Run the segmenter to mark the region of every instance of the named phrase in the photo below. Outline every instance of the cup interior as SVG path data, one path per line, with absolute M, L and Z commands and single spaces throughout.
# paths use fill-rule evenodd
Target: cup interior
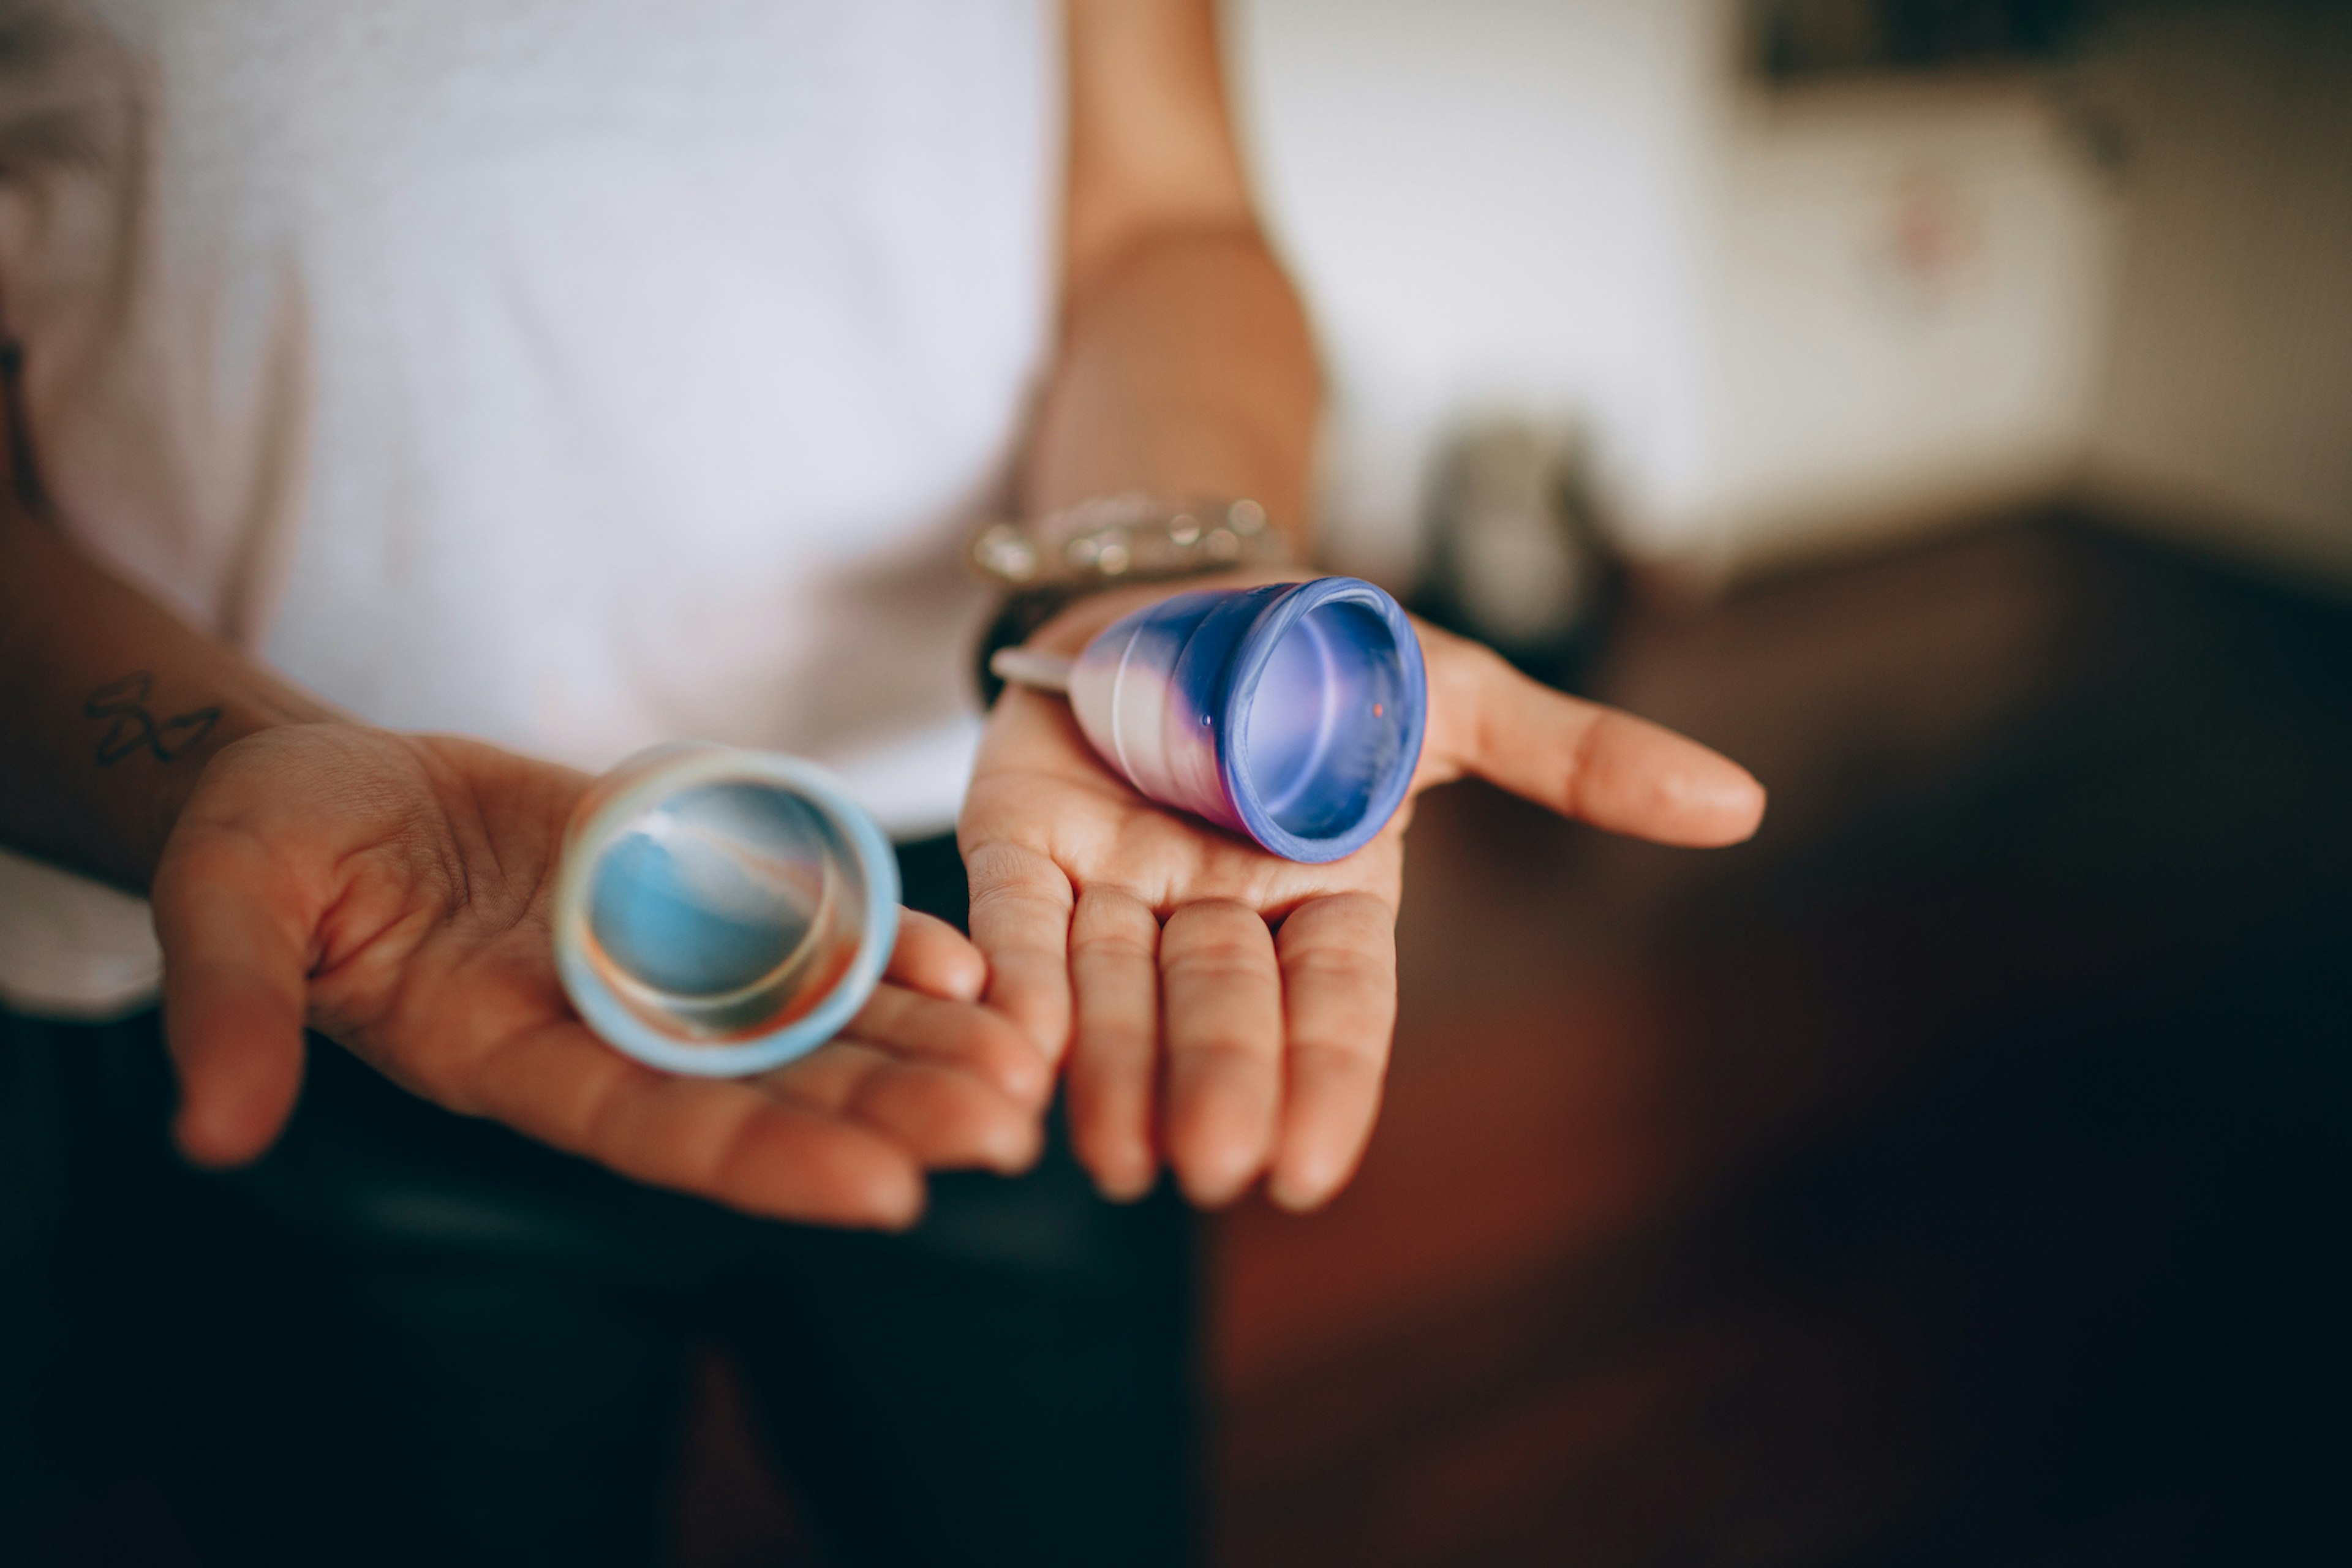
M 1302 840 L 1333 839 L 1351 832 L 1385 795 L 1418 730 L 1405 655 L 1391 622 L 1370 605 L 1340 597 L 1317 605 L 1282 629 L 1265 659 L 1244 717 L 1241 772 L 1263 812 L 1280 828 Z
M 866 890 L 849 839 L 830 814 L 779 781 L 723 778 L 651 796 L 604 835 L 585 883 L 587 956 L 608 988 L 644 1023 L 680 1043 L 724 1041 L 772 1030 L 814 1009 L 839 982 L 855 957 L 866 924 Z

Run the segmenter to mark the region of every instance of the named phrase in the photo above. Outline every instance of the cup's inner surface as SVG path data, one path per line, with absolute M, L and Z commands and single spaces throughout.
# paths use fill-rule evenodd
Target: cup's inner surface
M 1286 832 L 1305 839 L 1338 837 L 1360 823 L 1388 775 L 1401 762 L 1411 719 L 1402 700 L 1407 686 L 1402 653 L 1388 621 L 1370 605 L 1337 599 L 1314 607 L 1284 630 L 1266 658 L 1246 713 L 1242 772 L 1267 816 Z
M 849 845 L 828 814 L 779 783 L 744 780 L 699 784 L 655 800 L 611 836 L 594 863 L 588 887 L 587 923 L 598 972 L 632 1011 L 664 1032 L 684 1040 L 719 1040 L 776 1028 L 820 1003 L 854 958 L 865 920 L 863 886 Z

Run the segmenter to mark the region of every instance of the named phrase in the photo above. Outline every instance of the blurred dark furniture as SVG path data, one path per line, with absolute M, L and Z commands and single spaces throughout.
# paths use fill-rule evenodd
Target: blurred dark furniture
M 2352 609 L 2140 544 L 2080 519 L 2043 518 L 1747 588 L 1705 611 L 1634 611 L 1600 677 L 1603 695 L 1712 742 L 1751 765 L 1774 792 L 1768 826 L 1753 845 L 1714 856 L 1614 844 L 1476 785 L 1430 798 L 1413 834 L 1402 928 L 1403 1014 L 1386 1112 L 1360 1179 L 1329 1213 L 1304 1223 L 1253 1207 L 1217 1226 L 1221 1559 L 1229 1564 L 2136 1563 L 2345 1561 L 2340 1287 L 2352 1070 Z

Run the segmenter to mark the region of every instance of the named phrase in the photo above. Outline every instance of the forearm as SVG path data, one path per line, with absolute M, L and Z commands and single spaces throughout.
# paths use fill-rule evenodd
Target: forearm
M 1320 396 L 1320 381 L 1302 310 L 1293 289 L 1254 226 L 1243 225 L 1169 229 L 1139 237 L 1076 286 L 1066 310 L 1062 345 L 1022 472 L 1024 508 L 1036 514 L 1093 496 L 1135 489 L 1167 497 L 1254 498 L 1303 544 L 1309 523 L 1312 447 Z
M 175 816 L 208 759 L 229 743 L 271 725 L 331 718 L 331 711 L 100 568 L 53 531 L 12 504 L 0 507 L 0 843 L 136 890 L 144 890 Z
M 1020 475 L 1024 510 L 1043 514 L 1092 497 L 1135 489 L 1169 499 L 1252 499 L 1302 542 L 1309 521 L 1310 462 L 1321 387 L 1302 309 L 1260 235 L 1226 110 L 1214 0 L 1067 0 L 1069 155 L 1062 239 L 1063 309 L 1058 353 Z

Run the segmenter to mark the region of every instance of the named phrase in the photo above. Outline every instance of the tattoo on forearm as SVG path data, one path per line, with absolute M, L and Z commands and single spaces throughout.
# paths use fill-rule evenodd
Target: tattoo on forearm
M 201 742 L 213 729 L 223 713 L 217 705 L 200 708 L 160 721 L 145 706 L 153 680 L 152 672 L 142 670 L 112 680 L 92 691 L 85 700 L 85 716 L 109 721 L 109 727 L 98 743 L 95 757 L 100 766 L 109 766 L 144 749 L 166 763 Z

